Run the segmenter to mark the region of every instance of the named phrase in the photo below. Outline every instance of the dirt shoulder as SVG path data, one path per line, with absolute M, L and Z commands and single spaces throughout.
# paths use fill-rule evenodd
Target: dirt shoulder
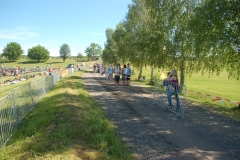
M 152 104 L 152 91 L 142 86 L 132 84 L 129 86 L 120 86 L 119 90 L 116 91 L 114 82 L 108 82 L 106 78 L 97 74 L 94 77 L 91 72 L 86 72 L 83 76 L 83 81 L 90 94 L 101 106 L 109 118 L 115 125 L 125 144 L 132 149 L 138 159 L 219 159 L 239 159 L 240 151 L 239 152 L 240 140 L 240 122 L 227 117 L 201 108 L 189 102 L 186 103 L 185 117 L 173 117 L 176 115 L 165 108 L 155 104 Z M 167 105 L 166 99 L 163 94 L 160 98 L 162 106 Z

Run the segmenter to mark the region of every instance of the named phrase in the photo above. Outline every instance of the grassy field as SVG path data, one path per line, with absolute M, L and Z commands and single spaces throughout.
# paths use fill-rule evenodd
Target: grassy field
M 220 96 L 220 97 L 238 101 L 240 102 L 240 98 L 238 92 L 240 89 L 240 81 L 228 79 L 228 74 L 227 72 L 223 72 L 218 76 L 213 76 L 209 77 L 208 74 L 203 75 L 195 73 L 190 78 L 187 74 L 185 81 L 185 85 L 187 86 L 188 90 L 192 90 L 212 95 L 216 96 Z M 151 79 L 150 78 L 151 70 L 150 72 L 150 67 L 143 69 L 143 75 L 146 76 L 147 80 Z M 136 74 L 132 76 L 133 80 L 137 78 L 138 76 L 139 70 L 135 69 Z M 155 76 L 159 78 L 159 70 L 155 70 Z M 164 74 L 168 71 L 163 71 Z M 148 81 L 144 82 L 148 84 Z
M 87 63 L 92 63 L 92 61 L 86 61 L 86 60 L 79 62 L 78 60 L 78 62 L 73 58 L 69 58 L 64 61 L 66 62 L 63 62 L 63 59 L 59 58 L 52 58 L 45 62 L 43 62 L 37 63 L 37 61 L 26 58 L 22 58 L 17 61 L 10 62 L 0 63 L 0 65 L 3 65 L 5 67 L 11 67 L 18 66 L 22 68 L 24 67 L 28 68 L 32 68 L 37 66 L 44 67 L 48 66 L 55 67 L 59 67 L 66 68 L 68 64 L 72 63 L 76 64 Z
M 46 159 L 56 160 L 63 159 L 90 159 L 94 160 L 119 159 L 134 159 L 131 153 L 124 145 L 122 141 L 119 137 L 113 125 L 107 118 L 102 110 L 99 106 L 90 96 L 82 83 L 81 79 L 82 71 L 79 71 L 72 74 L 58 82 L 51 91 L 49 91 L 31 112 L 30 111 L 21 122 L 6 146 L 0 151 L 0 160 L 17 159 L 41 160 Z

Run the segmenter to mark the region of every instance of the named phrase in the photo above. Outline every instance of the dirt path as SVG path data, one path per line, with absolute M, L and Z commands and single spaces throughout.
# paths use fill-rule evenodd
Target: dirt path
M 116 126 L 119 133 L 122 137 L 124 141 L 134 152 L 139 159 L 200 159 L 219 160 L 228 159 L 235 160 L 240 159 L 240 153 L 239 149 L 240 145 L 240 122 L 212 112 L 203 109 L 191 103 L 187 103 L 185 114 L 185 118 L 178 117 L 173 118 L 175 115 L 164 108 L 157 105 L 152 105 L 152 91 L 141 86 L 135 85 L 132 82 L 131 86 L 120 86 L 119 91 L 116 91 L 114 82 L 110 82 L 106 81 L 105 77 L 99 75 L 93 76 L 90 72 L 86 72 L 83 76 L 83 81 L 88 90 L 90 95 L 97 101 L 104 110 L 109 118 Z M 162 103 L 165 105 L 168 103 L 164 102 Z

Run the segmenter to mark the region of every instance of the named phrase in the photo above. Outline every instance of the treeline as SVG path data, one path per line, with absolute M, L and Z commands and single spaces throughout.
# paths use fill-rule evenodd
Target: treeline
M 2 52 L 2 54 L 0 54 L 0 63 L 2 60 L 3 62 L 5 57 L 10 61 L 15 61 L 21 58 L 22 55 L 23 59 L 25 57 L 27 57 L 33 60 L 37 60 L 37 62 L 44 61 L 42 62 L 46 62 L 50 57 L 50 53 L 44 46 L 38 45 L 28 49 L 27 56 L 23 55 L 24 53 L 23 49 L 22 49 L 21 45 L 15 42 L 9 42 L 4 48 Z M 93 43 L 85 49 L 86 56 L 82 56 L 84 55 L 82 53 L 78 53 L 77 56 L 71 56 L 71 50 L 69 45 L 65 43 L 60 47 L 59 53 L 59 57 L 65 62 L 66 59 L 76 57 L 76 60 L 79 61 L 94 60 L 100 56 L 101 56 L 102 52 L 102 49 L 100 45 Z
M 170 70 L 174 68 L 178 70 L 180 75 L 181 84 L 184 84 L 184 75 L 199 72 L 212 74 L 216 72 L 217 76 L 225 68 L 229 74 L 229 78 L 231 78 L 239 80 L 240 74 L 240 12 L 240 0 L 133 0 L 131 5 L 128 6 L 128 11 L 124 20 L 117 24 L 116 29 L 106 29 L 106 39 L 105 47 L 103 51 L 102 58 L 105 63 L 113 63 L 120 62 L 124 63 L 129 62 L 133 65 L 140 68 L 147 66 L 154 66 L 166 70 Z
M 1 57 L 2 61 L 4 56 L 5 57 L 10 61 L 15 61 L 21 58 L 22 55 L 23 57 L 24 51 L 19 43 L 15 42 L 10 42 L 5 46 L 1 55 Z M 38 45 L 28 49 L 27 56 L 29 58 L 33 60 L 37 60 L 38 64 L 41 61 L 46 62 L 50 57 L 50 53 L 44 46 Z M 63 60 L 65 63 L 65 60 L 71 56 L 71 51 L 69 45 L 65 43 L 60 47 L 60 51 L 59 52 L 60 56 Z

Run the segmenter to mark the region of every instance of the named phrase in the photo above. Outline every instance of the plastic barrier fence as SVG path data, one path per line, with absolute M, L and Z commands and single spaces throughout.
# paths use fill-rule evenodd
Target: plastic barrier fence
M 156 104 L 167 109 L 172 112 L 176 114 L 176 116 L 180 116 L 184 118 L 185 107 L 186 103 L 186 93 L 187 89 L 185 85 L 180 85 L 172 83 L 164 83 L 163 80 L 157 79 L 156 79 L 154 83 L 153 97 L 152 104 Z

